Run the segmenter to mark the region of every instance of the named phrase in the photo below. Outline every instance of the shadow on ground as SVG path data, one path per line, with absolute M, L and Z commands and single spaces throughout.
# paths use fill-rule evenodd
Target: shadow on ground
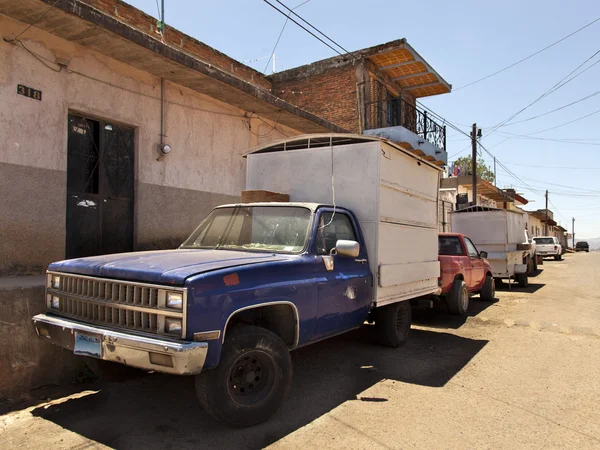
M 450 314 L 446 305 L 443 301 L 438 301 L 433 309 L 417 310 L 413 312 L 413 324 L 439 329 L 457 329 L 464 325 L 469 317 L 473 317 L 478 315 L 499 301 L 497 297 L 492 301 L 488 302 L 482 301 L 477 295 L 470 298 L 470 301 L 467 316 L 461 316 Z
M 108 446 L 122 449 L 145 448 L 176 449 L 195 448 L 260 448 L 276 441 L 349 400 L 372 402 L 374 407 L 387 399 L 358 395 L 383 379 L 432 387 L 443 387 L 486 345 L 487 341 L 468 339 L 445 333 L 421 330 L 412 330 L 411 338 L 406 347 L 399 349 L 382 348 L 374 343 L 373 327 L 366 326 L 358 330 L 293 352 L 294 380 L 291 391 L 279 412 L 268 422 L 253 428 L 238 430 L 225 428 L 215 423 L 201 409 L 196 400 L 192 378 L 161 375 L 151 375 L 140 379 L 104 385 L 98 393 L 50 407 L 35 409 L 32 414 L 53 422 L 69 430 Z
M 517 293 L 526 293 L 530 294 L 534 293 L 543 288 L 547 284 L 541 283 L 533 283 L 529 282 L 528 287 L 524 288 L 520 287 L 517 283 L 513 283 L 509 284 L 505 282 L 506 283 L 498 283 L 496 286 L 496 290 L 506 292 L 513 291 Z

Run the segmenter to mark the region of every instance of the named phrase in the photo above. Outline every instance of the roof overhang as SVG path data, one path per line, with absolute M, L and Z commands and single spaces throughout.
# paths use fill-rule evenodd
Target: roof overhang
M 262 89 L 186 52 L 182 49 L 162 42 L 158 35 L 148 34 L 79 0 L 0 0 L 0 13 L 22 22 L 31 24 L 35 22 L 35 27 L 68 41 L 79 44 L 121 62 L 153 75 L 186 87 L 246 111 L 252 112 L 304 133 L 321 133 L 326 131 L 345 132 L 346 130 L 302 109 L 290 104 Z M 20 38 L 26 39 L 27 34 Z
M 396 41 L 371 48 L 366 56 L 376 67 L 377 71 L 386 75 L 399 86 L 402 90 L 410 92 L 414 97 L 418 98 L 447 93 L 451 92 L 451 86 L 407 43 L 405 39 Z

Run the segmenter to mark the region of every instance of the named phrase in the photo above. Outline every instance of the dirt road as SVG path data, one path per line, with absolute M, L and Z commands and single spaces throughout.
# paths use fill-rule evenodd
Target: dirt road
M 595 284 L 600 277 L 600 253 L 568 255 L 563 262 L 547 260 L 526 291 L 505 286 L 492 304 L 473 300 L 470 317 L 466 320 L 439 313 L 418 316 L 409 345 L 396 351 L 375 345 L 370 327 L 293 352 L 295 375 L 292 391 L 278 414 L 270 422 L 251 429 L 231 430 L 213 423 L 196 403 L 192 379 L 153 375 L 121 383 L 83 385 L 72 389 L 77 394 L 0 416 L 0 448 L 162 448 L 258 448 L 271 445 L 275 448 L 529 448 L 600 448 L 600 294 Z

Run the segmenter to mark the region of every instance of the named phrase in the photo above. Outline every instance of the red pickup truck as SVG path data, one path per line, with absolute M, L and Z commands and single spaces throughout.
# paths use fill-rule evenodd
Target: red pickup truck
M 479 294 L 482 301 L 492 301 L 495 296 L 495 285 L 491 267 L 488 261 L 486 252 L 479 252 L 473 243 L 467 236 L 457 233 L 440 233 L 438 238 L 440 269 L 440 286 L 442 290 L 441 298 L 446 300 L 449 311 L 454 314 L 466 316 L 469 305 L 469 297 L 473 294 Z

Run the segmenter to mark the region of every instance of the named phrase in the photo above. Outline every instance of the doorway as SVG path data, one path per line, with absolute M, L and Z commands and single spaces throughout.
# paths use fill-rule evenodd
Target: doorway
M 69 114 L 68 119 L 67 176 L 67 193 L 66 258 L 73 258 L 132 251 L 133 246 L 134 168 L 134 128 L 110 122 Z

